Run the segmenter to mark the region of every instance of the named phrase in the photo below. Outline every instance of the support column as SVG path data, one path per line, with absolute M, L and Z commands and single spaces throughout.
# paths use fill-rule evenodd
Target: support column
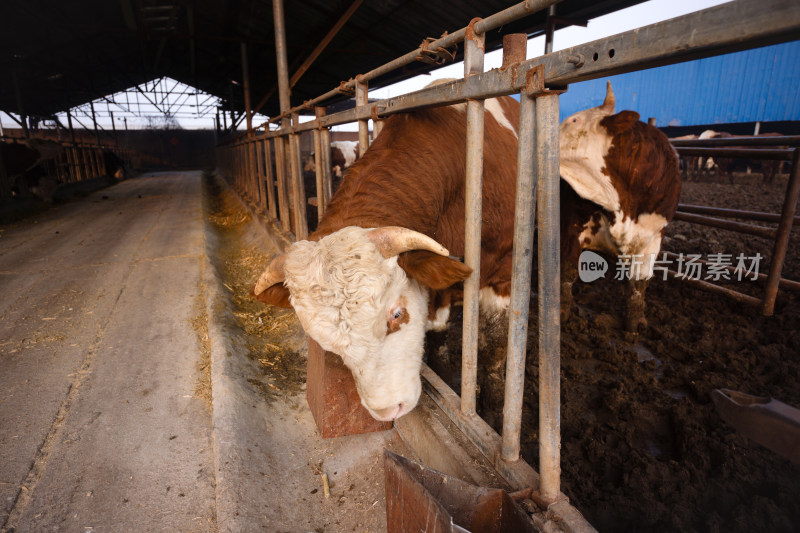
M 283 0 L 273 0 L 273 13 L 278 83 L 278 89 L 281 113 L 283 117 L 281 122 L 282 128 L 288 129 L 292 124 L 288 115 L 290 107 L 290 94 L 286 45 L 284 15 Z M 290 153 L 287 137 L 276 137 L 276 161 L 278 168 L 280 215 L 282 228 L 288 232 L 291 227 L 291 219 L 289 202 L 287 200 L 287 177 L 290 160 Z
M 472 269 L 472 274 L 464 282 L 462 363 L 461 412 L 468 415 L 475 413 L 476 405 L 479 314 L 478 302 L 479 297 L 481 235 L 482 199 L 483 146 L 484 142 L 484 100 L 467 100 L 466 129 L 465 248 L 464 263 Z M 484 36 L 475 34 L 473 28 L 478 19 L 473 19 L 468 28 L 464 43 L 464 79 L 483 72 L 484 64 Z

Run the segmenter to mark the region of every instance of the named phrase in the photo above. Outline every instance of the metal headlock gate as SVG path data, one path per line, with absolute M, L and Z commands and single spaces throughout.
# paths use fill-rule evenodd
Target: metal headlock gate
M 298 240 L 307 237 L 305 192 L 303 186 L 299 138 L 302 131 L 315 133 L 317 207 L 320 217 L 330 196 L 330 126 L 358 122 L 361 154 L 369 147 L 368 120 L 373 119 L 377 136 L 383 117 L 416 109 L 459 103 L 467 103 L 467 141 L 465 261 L 474 274 L 465 282 L 461 398 L 423 364 L 424 387 L 451 419 L 478 447 L 513 488 L 536 487 L 537 498 L 574 530 L 593 530 L 569 504 L 560 490 L 560 357 L 559 202 L 559 93 L 571 83 L 695 59 L 800 38 L 800 5 L 794 0 L 740 0 L 528 60 L 524 59 L 524 45 L 504 46 L 503 68 L 483 72 L 483 35 L 488 31 L 558 3 L 554 0 L 528 0 L 431 42 L 373 70 L 349 80 L 321 96 L 290 109 L 282 0 L 273 0 L 281 114 L 270 121 L 281 120 L 281 129 L 270 131 L 267 123 L 221 145 L 221 169 L 240 193 Z M 519 93 L 520 111 L 513 268 L 502 436 L 498 434 L 476 414 L 477 337 L 484 99 Z M 538 474 L 520 458 L 520 436 L 535 213 L 537 209 L 539 342 L 540 449 Z M 424 55 L 464 43 L 464 78 L 371 104 L 366 100 L 369 81 L 419 59 Z M 355 94 L 356 108 L 326 116 L 321 104 L 332 97 Z M 299 112 L 314 110 L 316 119 L 300 124 Z M 272 151 L 276 176 L 272 177 Z

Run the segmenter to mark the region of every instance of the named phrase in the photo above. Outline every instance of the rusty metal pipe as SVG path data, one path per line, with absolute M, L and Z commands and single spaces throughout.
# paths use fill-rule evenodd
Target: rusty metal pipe
M 779 282 L 779 287 L 800 292 L 800 282 L 783 278 L 781 278 Z M 678 259 L 679 255 L 672 252 L 663 252 L 669 259 Z M 736 268 L 732 266 L 722 266 L 723 269 L 734 274 L 736 273 Z M 756 277 L 759 281 L 763 281 L 768 278 L 767 274 L 757 273 Z M 711 265 L 711 262 L 700 259 L 695 259 L 696 262 L 705 265 Z M 684 279 L 683 277 L 678 279 Z
M 771 316 L 773 312 L 791 230 L 797 203 L 800 192 L 800 149 L 795 149 L 792 158 L 792 168 L 784 199 L 782 210 L 782 217 L 778 227 L 775 241 L 762 310 L 763 316 Z
M 678 211 L 672 220 L 679 220 L 738 232 L 757 236 L 769 239 L 775 239 L 777 232 L 774 228 L 771 228 L 744 223 L 701 215 L 695 214 L 691 214 Z
M 793 152 L 791 149 L 735 148 L 690 147 L 675 147 L 679 155 L 684 156 L 706 156 L 720 158 L 735 158 L 756 159 L 779 160 L 790 160 Z
M 363 156 L 369 146 L 369 132 L 368 119 L 359 119 L 358 124 L 359 156 Z M 368 86 L 366 82 L 359 81 L 356 85 L 356 107 L 366 107 L 368 104 Z
M 321 134 L 320 130 L 314 130 L 313 134 L 314 150 L 315 172 L 315 182 L 316 190 L 317 210 L 318 220 L 321 220 L 325 209 L 325 204 L 323 179 L 322 158 L 321 152 L 322 148 Z
M 531 279 L 534 227 L 536 206 L 535 202 L 536 186 L 534 169 L 536 106 L 535 99 L 524 92 L 520 95 L 519 136 L 518 145 L 513 258 L 511 290 L 509 310 L 509 322 L 503 414 L 501 458 L 505 461 L 515 461 L 519 458 L 524 381 Z
M 466 177 L 465 200 L 465 242 L 464 263 L 474 271 L 464 283 L 461 408 L 464 414 L 474 413 L 476 408 L 479 308 L 478 304 L 479 296 L 481 235 L 483 158 L 484 130 L 484 103 L 481 99 L 467 102 L 466 131 Z M 464 77 L 468 78 L 482 72 L 484 67 L 484 35 L 470 35 L 465 41 Z
M 678 139 L 670 140 L 671 144 L 676 147 L 707 147 L 730 146 L 800 146 L 800 136 L 776 136 L 772 137 L 737 137 L 723 138 L 701 139 Z
M 269 217 L 273 220 L 278 220 L 278 208 L 275 201 L 275 176 L 272 170 L 272 155 L 271 144 L 268 139 L 262 139 L 261 141 L 263 145 L 264 153 L 264 187 L 267 191 L 267 206 L 269 210 Z
M 762 305 L 762 300 L 758 298 L 730 289 L 711 283 L 701 280 L 683 277 L 673 270 L 668 270 L 667 272 L 670 278 L 679 280 L 688 284 L 708 291 L 726 295 L 736 301 L 757 307 Z
M 287 137 L 275 137 L 274 142 L 277 180 L 278 198 L 279 216 L 282 230 L 287 232 L 291 230 L 291 221 L 286 183 L 287 177 L 286 145 L 287 141 Z
M 749 211 L 708 206 L 703 206 L 688 204 L 678 204 L 677 208 L 679 212 L 685 213 L 702 214 L 731 218 L 778 223 L 781 219 L 781 214 L 777 213 L 773 213 Z M 800 216 L 793 216 L 793 225 L 800 225 Z
M 553 92 L 538 97 L 536 103 L 536 146 L 538 177 L 537 193 L 539 290 L 538 300 L 539 316 L 539 450 L 540 496 L 547 501 L 556 501 L 560 488 L 560 261 L 560 201 L 559 186 L 560 182 L 559 165 L 559 96 Z

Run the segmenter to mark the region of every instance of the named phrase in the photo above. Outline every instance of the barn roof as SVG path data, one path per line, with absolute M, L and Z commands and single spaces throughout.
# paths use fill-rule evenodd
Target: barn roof
M 241 43 L 247 43 L 252 105 L 269 117 L 279 114 L 272 1 L 266 0 L 83 0 L 74 3 L 61 0 L 31 0 L 0 3 L 0 17 L 5 44 L 0 50 L 0 110 L 18 113 L 20 100 L 24 113 L 45 117 L 143 83 L 166 76 L 226 100 L 234 109 L 243 110 L 242 65 Z M 290 77 L 354 3 L 359 5 L 292 89 L 292 106 L 324 93 L 343 81 L 392 60 L 418 47 L 423 39 L 462 28 L 474 17 L 490 15 L 518 2 L 498 0 L 284 0 L 287 48 Z M 559 18 L 587 20 L 637 3 L 642 0 L 565 0 L 557 6 Z M 503 34 L 524 32 L 532 36 L 545 32 L 545 13 L 541 12 L 486 34 L 487 51 L 500 47 Z M 420 62 L 371 82 L 370 87 L 378 87 L 431 70 L 433 66 Z

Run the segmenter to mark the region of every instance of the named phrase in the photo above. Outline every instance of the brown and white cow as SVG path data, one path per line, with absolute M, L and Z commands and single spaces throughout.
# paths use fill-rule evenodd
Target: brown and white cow
M 644 293 L 660 248 L 664 229 L 675 213 L 681 189 L 678 157 L 665 135 L 655 127 L 639 121 L 639 114 L 633 111 L 624 111 L 614 114 L 615 100 L 609 81 L 605 101 L 601 106 L 578 112 L 564 120 L 560 126 L 560 170 L 562 178 L 573 189 L 562 187 L 562 250 L 563 266 L 562 307 L 567 313 L 572 299 L 572 283 L 577 276 L 577 262 L 582 249 L 599 250 L 629 263 L 630 291 L 625 329 L 635 331 L 646 324 L 644 309 Z
M 412 410 L 421 392 L 420 370 L 426 330 L 445 328 L 451 303 L 461 299 L 460 284 L 472 271 L 453 256 L 463 256 L 464 248 L 466 131 L 465 104 L 461 104 L 391 116 L 367 152 L 347 171 L 341 188 L 336 192 L 316 231 L 306 240 L 296 242 L 270 264 L 252 291 L 260 300 L 277 305 L 292 306 L 306 332 L 325 349 L 340 355 L 353 374 L 362 403 L 377 420 L 392 420 Z M 518 113 L 518 102 L 506 97 L 486 101 L 480 298 L 481 316 L 489 322 L 505 314 L 509 302 L 512 247 Z
M 355 163 L 359 157 L 359 148 L 358 141 L 333 141 L 331 144 L 331 165 L 334 177 L 342 178 L 343 172 Z M 310 155 L 306 159 L 303 170 L 309 172 L 315 172 L 316 168 L 315 153 L 312 151 Z

